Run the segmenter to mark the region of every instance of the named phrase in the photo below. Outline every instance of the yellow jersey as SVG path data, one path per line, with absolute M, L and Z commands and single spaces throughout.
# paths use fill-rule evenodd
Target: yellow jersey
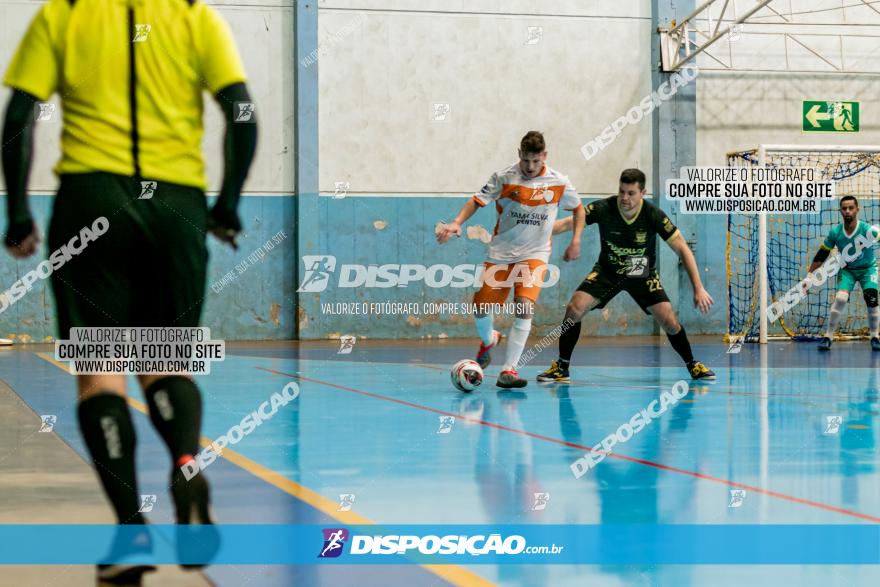
M 246 81 L 243 65 L 228 24 L 215 9 L 197 0 L 48 0 L 33 19 L 8 68 L 3 83 L 45 101 L 58 91 L 62 108 L 61 158 L 54 170 L 58 174 L 102 171 L 129 176 L 137 176 L 206 189 L 206 181 L 201 144 L 203 133 L 203 89 L 213 94 L 234 83 Z

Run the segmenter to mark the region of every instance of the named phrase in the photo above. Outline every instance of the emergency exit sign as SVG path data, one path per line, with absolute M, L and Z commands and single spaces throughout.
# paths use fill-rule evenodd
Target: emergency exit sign
M 859 101 L 840 101 L 830 100 L 828 101 L 803 101 L 802 130 L 808 132 L 858 132 L 860 115 Z

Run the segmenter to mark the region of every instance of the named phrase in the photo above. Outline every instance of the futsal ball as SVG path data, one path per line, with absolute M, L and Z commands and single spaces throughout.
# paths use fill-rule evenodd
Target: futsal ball
M 455 364 L 452 368 L 450 373 L 452 385 L 459 390 L 465 392 L 471 392 L 481 385 L 483 378 L 483 372 L 478 363 L 470 359 L 463 359 Z

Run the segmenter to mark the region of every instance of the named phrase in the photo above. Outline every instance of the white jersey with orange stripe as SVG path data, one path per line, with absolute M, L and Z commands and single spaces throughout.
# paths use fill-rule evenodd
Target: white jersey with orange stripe
M 517 163 L 501 171 L 494 173 L 486 184 L 472 199 L 481 207 L 494 201 L 498 216 L 489 250 L 489 262 L 506 264 L 532 259 L 548 262 L 551 251 L 552 230 L 560 207 L 566 210 L 575 210 L 581 203 L 576 191 L 567 177 L 545 165 L 539 174 L 533 178 L 525 177 Z

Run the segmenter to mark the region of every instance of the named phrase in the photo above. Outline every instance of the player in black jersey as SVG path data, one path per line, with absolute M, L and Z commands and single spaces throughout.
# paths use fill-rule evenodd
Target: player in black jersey
M 673 347 L 683 359 L 692 379 L 714 379 L 716 375 L 702 363 L 694 359 L 689 341 L 662 286 L 656 267 L 656 236 L 660 236 L 677 254 L 686 268 L 694 290 L 694 304 L 702 313 L 707 313 L 714 301 L 703 287 L 695 259 L 685 240 L 664 212 L 644 199 L 646 176 L 639 169 L 626 169 L 621 174 L 618 195 L 598 201 L 586 207 L 586 225 L 599 224 L 601 247 L 598 261 L 571 298 L 566 308 L 565 322 L 573 325 L 563 329 L 559 342 L 559 358 L 536 379 L 542 382 L 569 382 L 569 362 L 580 335 L 582 316 L 594 308 L 602 308 L 621 291 L 627 291 L 645 312 L 652 315 L 667 335 Z M 555 222 L 554 234 L 571 230 L 572 218 Z

